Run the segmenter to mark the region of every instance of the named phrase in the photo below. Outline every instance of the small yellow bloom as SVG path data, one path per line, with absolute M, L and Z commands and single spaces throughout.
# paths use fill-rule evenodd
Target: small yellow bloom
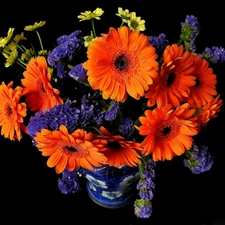
M 6 58 L 5 67 L 13 66 L 12 65 L 17 62 L 18 54 L 17 50 L 15 48 L 15 50 L 11 52 L 7 59 Z
M 145 24 L 145 20 L 141 20 L 141 17 L 137 17 L 135 12 L 131 12 L 130 15 L 130 19 L 128 21 L 128 25 L 131 30 L 144 31 L 146 29 Z
M 23 32 L 19 35 L 17 35 L 14 37 L 14 41 L 17 43 L 18 43 L 23 40 L 28 40 L 26 39 L 28 38 L 24 37 L 24 33 Z
M 10 41 L 13 35 L 14 30 L 16 29 L 14 28 L 9 28 L 7 35 L 8 36 L 4 38 L 0 38 L 0 47 L 4 48 L 6 44 Z
M 21 55 L 21 60 L 23 61 L 27 60 L 25 61 L 28 61 L 33 57 L 35 56 L 35 51 L 32 49 L 28 49 L 22 54 Z
M 100 8 L 98 8 L 92 12 L 91 11 L 87 11 L 80 13 L 82 14 L 77 17 L 81 20 L 78 21 L 90 20 L 95 19 L 100 20 L 100 16 L 105 12 Z
M 45 50 L 42 50 L 38 51 L 38 56 L 43 56 L 47 57 L 50 53 L 50 51 Z
M 11 42 L 6 46 L 5 46 L 4 50 L 8 52 L 14 51 L 17 47 L 17 44 L 15 42 Z
M 27 31 L 35 31 L 39 28 L 45 25 L 46 23 L 46 21 L 40 21 L 38 24 L 36 21 L 34 25 L 25 26 L 24 30 Z
M 123 10 L 120 6 L 118 9 L 118 13 L 115 14 L 120 17 L 122 20 L 122 21 L 127 23 L 130 17 L 130 14 L 128 9 Z

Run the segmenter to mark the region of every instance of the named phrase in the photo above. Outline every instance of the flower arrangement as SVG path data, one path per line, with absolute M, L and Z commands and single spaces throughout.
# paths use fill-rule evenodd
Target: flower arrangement
M 161 33 L 157 36 L 146 36 L 145 31 L 145 22 L 133 12 L 119 7 L 116 14 L 121 20 L 121 24 L 118 28 L 110 27 L 108 33 L 97 34 L 95 28 L 95 20 L 100 20 L 104 12 L 101 8 L 91 11 L 85 11 L 78 16 L 80 22 L 91 21 L 92 29 L 90 34 L 85 34 L 80 30 L 76 30 L 69 34 L 64 34 L 57 38 L 55 47 L 49 51 L 44 48 L 39 31 L 47 22 L 41 21 L 33 25 L 25 26 L 24 31 L 36 33 L 40 44 L 39 49 L 29 42 L 24 32 L 14 35 L 15 29 L 9 28 L 7 36 L 0 39 L 1 54 L 6 58 L 5 67 L 18 65 L 22 67 L 22 76 L 8 83 L 2 82 L 0 86 L 0 119 L 1 135 L 12 141 L 20 141 L 23 135 L 29 135 L 33 144 L 40 151 L 43 156 L 48 157 L 47 166 L 54 169 L 59 176 L 58 187 L 63 194 L 75 193 L 80 190 L 79 179 L 88 178 L 87 171 L 92 171 L 105 165 L 117 168 L 129 167 L 138 169 L 139 176 L 136 185 L 138 196 L 134 203 L 134 212 L 137 217 L 146 218 L 151 216 L 155 185 L 155 168 L 158 161 L 171 160 L 175 157 L 184 157 L 184 167 L 189 168 L 192 173 L 197 174 L 210 170 L 213 164 L 213 156 L 207 146 L 202 146 L 196 142 L 195 137 L 205 128 L 211 119 L 216 118 L 221 109 L 223 102 L 216 88 L 217 77 L 212 68 L 213 64 L 225 62 L 225 52 L 223 47 L 208 47 L 202 52 L 197 52 L 196 39 L 200 30 L 199 20 L 194 15 L 187 15 L 185 19 L 181 24 L 181 34 L 177 43 L 170 43 L 165 34 Z

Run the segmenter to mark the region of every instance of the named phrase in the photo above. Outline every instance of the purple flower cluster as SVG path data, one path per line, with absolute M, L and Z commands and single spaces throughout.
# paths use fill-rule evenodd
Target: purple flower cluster
M 110 109 L 106 112 L 105 117 L 105 118 L 107 121 L 111 121 L 115 120 L 117 115 L 119 111 L 119 103 L 117 102 L 113 102 L 112 106 L 108 108 Z
M 51 130 L 59 130 L 60 125 L 64 124 L 67 128 L 70 133 L 79 128 L 85 128 L 101 124 L 104 114 L 100 109 L 99 111 L 98 107 L 97 102 L 90 102 L 85 95 L 81 100 L 81 104 L 77 104 L 77 102 L 68 100 L 63 104 L 59 104 L 44 112 L 38 112 L 32 117 L 31 117 L 27 127 L 28 133 L 34 139 L 36 132 L 40 132 L 43 128 Z
M 181 22 L 181 33 L 180 38 L 185 42 L 183 43 L 187 46 L 185 47 L 189 49 L 193 52 L 197 51 L 196 50 L 196 47 L 195 42 L 196 38 L 199 34 L 200 26 L 198 19 L 198 18 L 192 15 L 187 15 L 185 21 L 186 22 Z
M 27 126 L 28 134 L 33 138 L 35 137 L 36 133 L 37 132 L 41 131 L 41 129 L 57 130 L 61 124 L 64 124 L 67 128 L 69 132 L 72 132 L 77 127 L 80 111 L 78 108 L 74 107 L 74 104 L 70 101 L 65 102 L 65 104 L 61 105 L 62 104 L 56 105 L 49 110 L 47 110 L 44 112 L 38 112 L 32 117 L 31 117 L 29 122 Z
M 98 101 L 92 101 L 92 99 L 90 95 L 84 95 L 82 99 L 81 100 L 80 110 L 79 125 L 80 128 L 84 128 L 84 129 L 90 126 L 91 125 L 99 125 L 103 123 L 104 114 L 105 114 L 101 109 L 102 106 L 101 105 L 100 106 Z
M 166 35 L 162 33 L 160 34 L 158 35 L 160 36 L 150 36 L 148 37 L 149 43 L 150 44 L 152 44 L 156 50 L 157 54 L 160 54 L 165 48 L 167 44 L 168 46 L 169 41 L 166 39 Z
M 155 171 L 156 161 L 155 163 L 152 159 L 148 159 L 147 162 L 144 162 L 144 168 L 139 170 L 143 171 L 144 172 L 140 174 L 140 179 L 137 185 L 137 190 L 139 191 L 139 195 L 140 199 L 136 199 L 134 203 L 134 212 L 137 217 L 142 218 L 148 218 L 151 216 L 152 212 L 152 205 L 151 201 L 154 195 L 155 183 Z
M 213 158 L 211 154 L 208 150 L 208 146 L 199 146 L 194 143 L 189 151 L 186 151 L 185 154 L 188 157 L 186 158 L 185 158 L 183 162 L 185 167 L 188 167 L 194 175 L 195 174 L 199 174 L 204 172 L 210 170 L 214 162 Z
M 120 119 L 120 123 L 118 128 L 120 133 L 121 133 L 122 136 L 128 140 L 129 139 L 132 137 L 134 129 L 134 122 L 131 118 L 127 117 L 121 117 Z
M 212 48 L 207 48 L 209 47 L 205 48 L 205 49 L 202 55 L 204 57 L 211 62 L 216 64 L 217 63 L 221 63 L 225 62 L 225 49 L 221 47 L 217 47 L 213 46 Z
M 78 64 L 71 69 L 68 74 L 69 74 L 69 76 L 77 81 L 81 82 L 85 80 L 87 76 L 86 72 L 88 72 L 82 67 L 82 63 Z
M 82 33 L 80 30 L 76 30 L 78 31 L 75 31 L 69 35 L 64 35 L 59 37 L 56 41 L 58 45 L 58 46 L 53 49 L 49 55 L 47 59 L 48 63 L 55 68 L 57 72 L 56 75 L 60 78 L 66 77 L 68 74 L 71 68 L 68 68 L 68 62 L 71 62 L 74 56 L 84 45 L 82 38 Z M 64 63 L 64 59 L 65 61 L 67 63 Z
M 66 168 L 62 173 L 62 177 L 58 179 L 58 187 L 61 192 L 61 193 L 65 194 L 74 193 L 80 190 L 80 186 L 79 179 L 80 177 L 84 177 L 84 170 L 82 170 L 76 169 L 71 172 L 69 172 Z

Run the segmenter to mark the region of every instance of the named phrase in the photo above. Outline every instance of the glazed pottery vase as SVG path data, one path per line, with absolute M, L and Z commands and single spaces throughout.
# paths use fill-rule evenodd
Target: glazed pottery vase
M 120 208 L 126 205 L 131 202 L 134 198 L 134 194 L 136 194 L 136 185 L 139 179 L 138 167 L 132 167 L 124 166 L 120 168 L 113 167 L 106 165 L 99 167 L 95 167 L 94 171 L 90 170 L 86 170 L 86 177 L 87 181 L 86 185 L 88 194 L 91 200 L 92 200 L 97 204 L 107 208 Z

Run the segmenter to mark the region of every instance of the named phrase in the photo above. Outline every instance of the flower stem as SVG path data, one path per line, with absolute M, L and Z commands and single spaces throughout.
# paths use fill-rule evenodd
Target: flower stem
M 94 37 L 96 37 L 96 33 L 94 24 L 94 20 L 93 19 L 91 20 L 93 33 Z
M 42 50 L 44 50 L 41 38 L 39 33 L 37 29 L 36 32 L 40 43 L 41 49 Z

